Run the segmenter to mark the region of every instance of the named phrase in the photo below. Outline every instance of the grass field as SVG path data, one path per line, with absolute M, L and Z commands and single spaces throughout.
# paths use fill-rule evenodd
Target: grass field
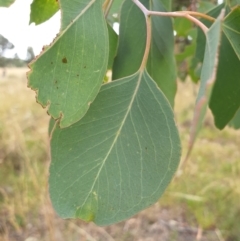
M 26 87 L 27 81 L 25 75 L 26 69 L 12 69 L 8 70 L 6 78 L 0 77 L 0 241 L 88 241 L 127 241 L 140 240 L 153 241 L 157 240 L 164 241 L 191 241 L 195 240 L 210 241 L 240 241 L 240 131 L 233 130 L 228 128 L 220 132 L 214 126 L 209 112 L 189 161 L 180 166 L 173 181 L 159 202 L 155 205 L 126 221 L 118 224 L 103 228 L 77 220 L 61 220 L 55 213 L 49 200 L 47 183 L 49 160 L 49 146 L 47 132 L 49 118 L 41 106 L 35 103 L 35 93 Z M 176 100 L 176 117 L 181 137 L 183 149 L 183 158 L 186 153 L 189 135 L 189 131 L 197 88 L 190 83 L 183 84 L 179 83 L 179 88 Z

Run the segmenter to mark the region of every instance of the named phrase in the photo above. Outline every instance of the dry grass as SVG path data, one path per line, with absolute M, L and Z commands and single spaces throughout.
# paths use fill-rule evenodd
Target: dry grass
M 62 220 L 57 217 L 48 198 L 47 180 L 49 163 L 47 130 L 49 118 L 41 107 L 35 103 L 35 96 L 34 92 L 26 88 L 26 79 L 25 75 L 26 69 L 9 69 L 6 78 L 0 80 L 0 241 L 60 241 L 64 240 L 114 241 L 150 240 L 187 241 L 197 240 L 208 241 L 240 241 L 240 207 L 239 203 L 240 197 L 240 132 L 227 128 L 221 132 L 215 129 L 210 114 L 206 120 L 203 130 L 200 134 L 188 163 L 179 169 L 175 178 L 158 204 L 144 211 L 127 221 L 103 229 L 92 224 L 86 224 L 80 221 Z M 183 156 L 186 152 L 189 129 L 196 90 L 197 88 L 188 83 L 184 85 L 179 83 L 179 91 L 176 103 L 176 115 L 183 146 Z

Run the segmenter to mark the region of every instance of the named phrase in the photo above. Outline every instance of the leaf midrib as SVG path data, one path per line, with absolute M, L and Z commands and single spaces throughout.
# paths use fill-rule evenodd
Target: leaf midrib
M 69 24 L 64 30 L 60 30 L 59 34 L 58 35 L 53 42 L 55 43 L 53 44 L 52 42 L 50 45 L 39 57 L 47 53 L 59 40 L 77 20 L 96 2 L 96 0 L 91 0 L 87 5 Z
M 238 51 L 237 51 L 235 46 L 232 42 L 225 30 L 226 29 L 231 31 L 240 35 L 240 32 L 239 32 L 225 24 L 223 24 L 223 31 L 226 37 L 233 49 L 236 55 L 239 59 L 240 61 L 240 55 L 238 53 Z
M 81 209 L 84 206 L 89 197 L 92 192 L 97 180 L 98 180 L 100 174 L 111 152 L 117 141 L 122 129 L 129 114 L 134 101 L 138 91 L 141 81 L 141 80 L 143 73 L 144 72 L 139 70 L 139 72 L 136 72 L 135 75 L 139 74 L 136 86 L 134 91 L 133 94 L 132 98 L 127 109 L 126 113 L 120 126 L 117 132 L 112 144 L 109 149 L 109 150 L 106 155 L 102 162 L 102 163 L 96 176 L 93 183 L 91 188 L 88 194 L 83 203 Z

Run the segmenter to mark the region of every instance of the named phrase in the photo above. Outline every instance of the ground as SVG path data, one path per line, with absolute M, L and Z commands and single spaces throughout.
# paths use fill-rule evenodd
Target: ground
M 210 241 L 240 241 L 240 132 L 227 127 L 221 132 L 214 127 L 213 120 L 209 112 L 190 158 L 187 162 L 182 162 L 173 180 L 159 202 L 128 220 L 108 227 L 98 227 L 92 223 L 87 224 L 79 220 L 61 220 L 54 211 L 49 200 L 47 181 L 48 176 L 49 156 L 48 127 L 49 117 L 44 109 L 35 102 L 35 92 L 27 88 L 26 68 L 18 69 L 12 68 L 7 70 L 6 77 L 0 77 L 0 241 L 93 241 L 153 241 L 157 240 L 164 241 L 191 241 L 195 240 Z M 185 83 L 179 83 L 175 109 L 177 123 L 181 137 L 183 149 L 183 161 L 186 154 L 189 135 L 189 130 L 193 112 L 194 102 L 198 87 L 189 81 Z

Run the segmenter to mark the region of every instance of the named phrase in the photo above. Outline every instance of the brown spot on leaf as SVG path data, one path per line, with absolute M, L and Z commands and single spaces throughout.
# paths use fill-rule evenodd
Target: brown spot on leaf
M 62 60 L 62 63 L 67 63 L 67 58 L 65 56 Z

